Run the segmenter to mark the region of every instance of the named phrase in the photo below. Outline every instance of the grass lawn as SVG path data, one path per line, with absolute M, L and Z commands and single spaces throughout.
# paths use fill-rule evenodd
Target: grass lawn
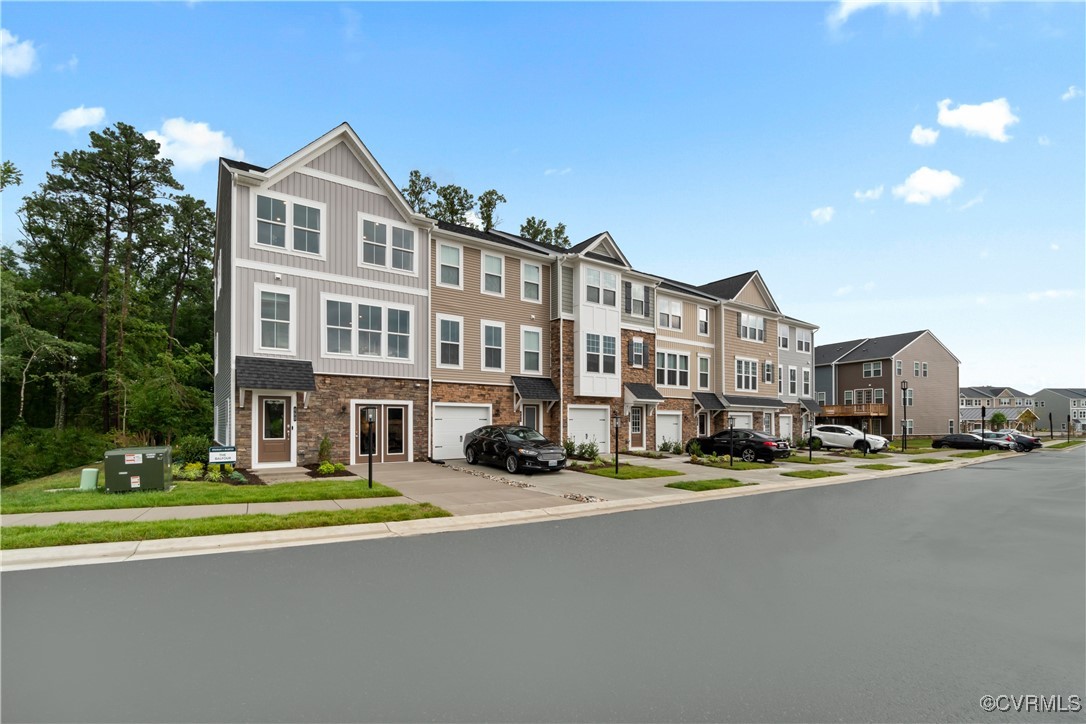
M 417 504 L 401 504 L 362 509 L 299 512 L 281 515 L 261 514 L 139 522 L 64 523 L 51 526 L 18 526 L 4 527 L 0 542 L 0 548 L 7 550 L 51 546 L 145 540 L 295 529 L 399 521 L 450 516 L 449 512 L 427 503 Z
M 661 469 L 652 467 L 624 464 L 620 462 L 618 474 L 616 475 L 613 463 L 605 467 L 585 468 L 578 468 L 578 471 L 618 480 L 626 480 L 659 477 L 683 475 L 677 471 Z
M 771 469 L 776 467 L 775 465 L 756 462 L 745 462 L 741 460 L 734 460 L 730 466 L 726 456 L 714 463 L 709 461 L 709 459 L 704 457 L 688 461 L 692 464 L 700 465 L 728 470 L 750 470 Z
M 873 460 L 890 458 L 892 455 L 881 453 L 869 453 L 865 456 L 860 452 L 851 450 L 840 454 L 844 457 L 856 459 L 864 459 Z
M 880 463 L 873 464 L 857 465 L 856 468 L 861 469 L 867 469 L 883 471 L 887 470 L 902 469 L 906 468 L 908 466 L 903 466 Z
M 175 488 L 169 491 L 145 491 L 129 493 L 105 493 L 101 487 L 96 491 L 79 491 L 80 468 L 4 488 L 0 497 L 0 514 L 192 505 L 344 499 L 399 496 L 400 492 L 375 482 L 372 491 L 363 478 L 347 481 L 320 480 L 310 479 L 306 481 L 265 486 L 187 481 L 174 481 Z
M 938 464 L 942 463 L 949 462 L 949 458 L 913 458 L 908 461 L 910 462 L 926 464 Z
M 786 458 L 781 459 L 782 462 L 787 462 L 818 465 L 840 463 L 845 461 L 841 458 L 837 458 L 821 456 L 814 456 L 810 459 L 805 455 L 793 455 Z
M 1057 443 L 1046 443 L 1043 447 L 1050 449 L 1063 449 L 1074 446 L 1083 444 L 1084 440 L 1073 440 Z
M 845 475 L 845 473 L 815 469 L 807 470 L 792 471 L 781 473 L 782 476 L 786 476 L 807 479 L 814 479 L 828 477 Z
M 950 457 L 961 458 L 976 458 L 999 454 L 1006 451 L 998 450 L 993 451 L 987 450 L 976 450 L 974 451 L 970 451 L 952 454 Z
M 913 437 L 910 435 L 907 439 L 905 452 L 910 454 L 932 449 L 932 442 L 933 438 L 929 437 Z M 902 452 L 900 438 L 890 444 L 890 451 L 899 453 Z
M 756 485 L 756 483 L 744 483 L 734 479 L 728 478 L 723 479 L 694 481 L 677 482 L 667 484 L 665 487 L 673 488 L 697 492 L 752 485 Z

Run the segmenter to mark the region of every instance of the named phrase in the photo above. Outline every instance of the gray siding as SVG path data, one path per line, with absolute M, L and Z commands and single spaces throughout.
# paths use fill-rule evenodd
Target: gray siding
M 215 279 L 219 280 L 214 299 L 215 371 L 214 384 L 215 429 L 213 434 L 216 441 L 224 445 L 233 439 L 233 426 L 231 396 L 233 368 L 233 352 L 230 333 L 232 308 L 231 304 L 233 284 L 232 269 L 232 253 L 230 232 L 232 216 L 231 211 L 232 175 L 220 166 L 216 214 Z
M 338 176 L 373 185 L 378 185 L 374 179 L 345 144 L 339 143 L 333 148 L 309 162 L 305 166 Z
M 573 278 L 573 268 L 566 266 L 562 268 L 562 288 L 561 292 L 562 304 L 562 314 L 572 314 L 574 306 L 573 297 L 573 291 L 574 287 Z
M 635 279 L 623 281 L 623 295 L 621 311 L 621 320 L 623 325 L 630 325 L 642 327 L 651 327 L 655 326 L 655 313 L 654 304 L 655 294 L 653 285 Z M 641 316 L 626 312 L 625 285 L 627 283 L 645 288 L 645 304 L 646 314 Z

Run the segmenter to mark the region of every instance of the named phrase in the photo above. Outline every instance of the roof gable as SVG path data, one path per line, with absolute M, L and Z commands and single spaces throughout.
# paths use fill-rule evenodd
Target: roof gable
M 755 270 L 746 273 L 702 285 L 698 288 L 703 291 L 725 300 L 734 301 L 750 306 L 765 309 L 779 314 L 780 310 L 759 272 Z
M 632 268 L 630 263 L 609 233 L 604 231 L 572 247 L 569 251 L 583 257 L 621 265 L 628 269 Z

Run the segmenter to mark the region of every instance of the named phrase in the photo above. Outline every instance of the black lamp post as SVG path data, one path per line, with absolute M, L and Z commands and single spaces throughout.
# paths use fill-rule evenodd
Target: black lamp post
M 861 426 L 863 434 L 863 455 L 865 458 L 868 450 L 868 446 L 866 442 L 866 438 L 868 426 L 868 421 L 864 419 L 861 423 Z
M 622 418 L 620 414 L 617 413 L 612 416 L 612 422 L 614 429 L 614 447 L 615 474 L 617 477 L 619 470 L 619 434 Z
M 909 385 L 907 381 L 903 380 L 901 383 L 902 397 L 902 451 L 905 452 L 907 448 L 907 393 Z
M 734 419 L 729 416 L 729 467 L 733 467 L 734 455 Z

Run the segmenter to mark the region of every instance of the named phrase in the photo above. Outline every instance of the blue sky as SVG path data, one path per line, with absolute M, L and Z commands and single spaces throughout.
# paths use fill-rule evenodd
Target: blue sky
M 698 284 L 758 268 L 785 313 L 820 325 L 816 344 L 929 328 L 961 361 L 961 384 L 1010 385 L 1030 393 L 1042 387 L 1086 386 L 1086 218 L 1085 3 L 885 3 L 865 1 L 844 3 L 432 3 L 3 3 L 2 156 L 24 171 L 24 185 L 4 191 L 1 238 L 6 245 L 19 243 L 18 204 L 44 177 L 54 152 L 87 146 L 87 133 L 122 120 L 162 140 L 187 191 L 214 204 L 215 162 L 219 154 L 269 166 L 346 120 L 400 186 L 413 168 L 476 193 L 495 187 L 509 199 L 497 213 L 511 232 L 529 215 L 566 223 L 574 243 L 608 229 L 636 268 Z

